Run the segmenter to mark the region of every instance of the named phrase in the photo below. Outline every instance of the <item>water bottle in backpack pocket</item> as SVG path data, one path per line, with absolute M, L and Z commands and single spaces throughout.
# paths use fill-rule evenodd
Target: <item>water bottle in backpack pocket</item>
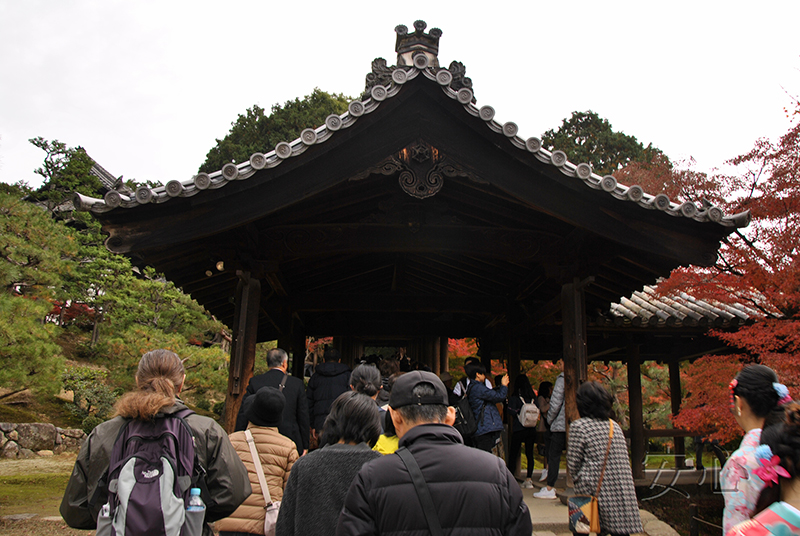
M 206 509 L 205 505 L 200 495 L 201 491 L 199 488 L 192 488 L 190 492 L 190 498 L 186 510 L 186 518 L 184 524 L 184 533 L 188 536 L 198 536 L 202 534 L 203 525 L 205 517 Z

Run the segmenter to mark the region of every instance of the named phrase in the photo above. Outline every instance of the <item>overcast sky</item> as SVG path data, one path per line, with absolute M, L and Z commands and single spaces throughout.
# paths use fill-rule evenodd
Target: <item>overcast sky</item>
M 394 27 L 421 19 L 442 30 L 439 58 L 442 67 L 461 60 L 472 80 L 478 106 L 493 105 L 497 122 L 516 121 L 521 137 L 540 136 L 575 111 L 593 110 L 610 121 L 614 128 L 657 146 L 674 159 L 694 157 L 703 171 L 721 166 L 726 159 L 748 151 L 757 137 L 777 138 L 790 127 L 784 110 L 800 92 L 800 40 L 797 35 L 800 1 L 724 2 L 699 1 L 637 2 L 534 2 L 419 2 L 220 1 L 0 0 L 0 182 L 41 184 L 34 172 L 45 155 L 26 140 L 38 136 L 81 147 L 110 172 L 128 179 L 161 181 L 190 179 L 217 138 L 223 138 L 238 115 L 255 104 L 268 108 L 319 89 L 354 96 L 360 93 L 374 57 L 396 64 Z

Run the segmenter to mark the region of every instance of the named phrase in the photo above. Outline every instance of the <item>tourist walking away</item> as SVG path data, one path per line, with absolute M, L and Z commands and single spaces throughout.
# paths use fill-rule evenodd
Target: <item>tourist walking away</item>
M 343 393 L 350 390 L 350 367 L 340 362 L 342 356 L 337 349 L 327 348 L 323 355 L 323 363 L 319 364 L 308 383 L 307 392 L 308 405 L 311 418 L 311 424 L 312 432 L 318 439 L 331 406 L 334 400 Z
M 244 402 L 263 387 L 273 387 L 279 389 L 284 395 L 286 402 L 278 427 L 279 432 L 294 441 L 299 455 L 306 453 L 309 447 L 310 424 L 307 401 L 305 397 L 305 387 L 303 381 L 288 374 L 288 354 L 282 348 L 276 348 L 268 351 L 266 360 L 269 368 L 268 372 L 252 377 L 248 384 L 237 419 L 235 431 L 243 431 L 247 426 L 247 420 L 244 414 Z
M 547 451 L 547 471 L 546 486 L 532 495 L 540 499 L 557 499 L 554 486 L 558 478 L 561 456 L 566 446 L 565 390 L 564 385 L 564 375 L 562 371 L 557 377 L 553 390 L 547 415 L 547 419 L 550 429 Z
M 752 517 L 756 507 L 756 502 L 765 484 L 756 471 L 760 465 L 754 454 L 760 443 L 762 430 L 768 422 L 780 422 L 782 413 L 781 405 L 790 401 L 788 389 L 778 382 L 778 378 L 773 370 L 763 365 L 751 365 L 743 368 L 729 384 L 731 410 L 737 423 L 745 433 L 739 448 L 731 454 L 720 473 L 720 486 L 725 502 L 723 514 L 723 533 L 729 532 L 735 525 Z
M 474 415 L 478 423 L 478 427 L 472 438 L 474 447 L 489 453 L 500 439 L 501 433 L 504 427 L 502 418 L 496 404 L 504 402 L 507 396 L 509 380 L 508 375 L 502 375 L 500 385 L 492 389 L 485 387 L 486 368 L 480 363 L 473 363 L 467 367 L 467 374 L 470 382 L 467 388 L 467 396 Z
M 523 500 L 522 491 L 502 460 L 488 453 L 464 446 L 461 436 L 452 426 L 457 413 L 449 403 L 445 387 L 435 374 L 423 371 L 411 371 L 398 378 L 391 391 L 389 411 L 400 439 L 398 452 L 367 463 L 359 471 L 348 492 L 336 531 L 336 535 L 400 535 L 432 533 L 431 523 L 438 524 L 445 534 L 496 535 L 531 536 L 532 526 L 529 511 Z M 409 466 L 419 468 L 418 476 L 430 494 L 428 499 L 421 499 L 410 472 Z
M 374 364 L 361 364 L 354 368 L 350 378 L 350 389 L 365 395 L 374 400 L 378 408 L 381 427 L 381 434 L 384 431 L 387 411 L 380 406 L 377 400 L 379 394 L 382 389 L 382 383 L 379 369 Z
M 536 403 L 540 411 L 540 419 L 537 425 L 538 452 L 543 459 L 543 469 L 539 481 L 546 481 L 548 473 L 548 447 L 550 435 L 550 429 L 546 417 L 548 413 L 550 405 L 550 400 L 553 387 L 552 382 L 545 381 L 540 383 L 537 393 Z
M 795 535 L 800 534 L 800 404 L 788 401 L 784 406 L 784 414 L 783 421 L 775 425 L 766 427 L 762 432 L 761 441 L 754 454 L 759 466 L 753 471 L 765 484 L 756 504 L 753 520 L 743 521 L 727 532 L 727 536 Z
M 511 415 L 512 425 L 510 444 L 510 456 L 507 465 L 512 474 L 516 474 L 517 466 L 521 467 L 520 459 L 522 444 L 525 443 L 525 453 L 527 462 L 526 477 L 521 486 L 527 489 L 533 488 L 532 477 L 534 466 L 534 449 L 537 436 L 536 425 L 528 427 L 524 426 L 519 418 L 522 409 L 525 404 L 534 404 L 536 397 L 529 380 L 525 374 L 521 373 L 515 377 L 513 393 L 508 397 L 508 411 Z
M 466 374 L 467 369 L 470 365 L 477 364 L 481 364 L 480 358 L 475 357 L 470 357 L 465 359 L 464 367 L 465 377 L 458 381 L 453 389 L 454 394 L 460 397 L 465 396 L 467 387 L 470 381 L 469 377 Z M 489 389 L 493 388 L 491 381 L 486 377 L 483 384 Z
M 278 426 L 282 419 L 286 402 L 284 394 L 278 389 L 273 387 L 263 387 L 243 402 L 245 416 L 248 422 L 247 430 L 235 432 L 229 436 L 232 444 L 247 469 L 252 493 L 236 510 L 231 516 L 216 522 L 215 527 L 221 536 L 264 535 L 265 511 L 266 502 L 278 502 L 282 500 L 284 489 L 292 467 L 299 457 L 295 442 L 280 433 Z M 261 487 L 257 464 L 261 466 L 264 480 L 268 490 L 266 499 Z M 256 451 L 257 459 L 253 457 L 250 441 Z
M 276 536 L 320 536 L 333 535 L 346 493 L 354 477 L 365 462 L 382 456 L 371 449 L 380 434 L 379 418 L 376 403 L 370 398 L 354 391 L 347 391 L 334 401 L 323 427 L 321 437 L 321 448 L 313 451 L 299 460 L 293 467 L 286 486 L 276 528 Z
M 601 534 L 624 535 L 643 532 L 634 485 L 627 445 L 622 428 L 613 420 L 612 397 L 599 382 L 585 382 L 577 389 L 576 398 L 580 419 L 571 423 L 567 451 L 567 466 L 574 483 L 575 495 L 595 495 L 598 499 Z
M 116 405 L 116 416 L 93 430 L 82 446 L 66 488 L 59 512 L 70 527 L 86 530 L 96 530 L 99 521 L 108 530 L 111 523 L 116 534 L 156 534 L 193 536 L 214 534 L 208 524 L 232 514 L 251 492 L 247 472 L 223 429 L 213 419 L 195 414 L 178 399 L 186 377 L 181 358 L 167 350 L 154 350 L 142 355 L 135 377 L 137 389 L 124 395 Z M 200 488 L 205 508 L 186 512 L 192 488 Z M 162 462 L 165 448 L 172 463 Z M 188 520 L 187 532 L 181 532 L 184 520 Z M 153 453 L 148 447 L 156 447 Z

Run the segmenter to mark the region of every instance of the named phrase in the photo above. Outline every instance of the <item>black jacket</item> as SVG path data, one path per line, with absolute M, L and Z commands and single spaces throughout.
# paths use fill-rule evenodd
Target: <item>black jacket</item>
M 350 390 L 350 368 L 345 364 L 338 362 L 325 362 L 317 366 L 314 374 L 308 382 L 307 394 L 309 411 L 311 415 L 311 425 L 316 430 L 321 430 L 334 400 L 341 394 Z
M 278 427 L 278 431 L 283 435 L 293 440 L 297 446 L 298 454 L 302 455 L 303 451 L 309 448 L 309 417 L 303 381 L 290 375 L 289 374 L 283 391 L 286 401 L 281 422 Z M 248 385 L 236 422 L 236 431 L 241 431 L 247 429 L 247 420 L 243 413 L 244 399 L 253 394 L 263 387 L 271 387 L 278 388 L 283 378 L 284 374 L 282 370 L 275 368 L 265 373 L 252 377 Z
M 457 529 L 468 529 L 470 536 L 491 535 L 519 535 L 530 536 L 532 529 L 530 515 L 519 486 L 501 459 L 488 453 L 464 446 L 460 434 L 452 427 L 442 424 L 423 424 L 410 429 L 400 440 L 400 446 L 406 446 L 417 460 L 428 486 L 444 532 L 458 534 Z M 336 532 L 337 536 L 354 535 L 388 535 L 421 536 L 430 534 L 417 494 L 402 460 L 396 454 L 385 456 L 364 465 L 354 480 L 347 494 Z

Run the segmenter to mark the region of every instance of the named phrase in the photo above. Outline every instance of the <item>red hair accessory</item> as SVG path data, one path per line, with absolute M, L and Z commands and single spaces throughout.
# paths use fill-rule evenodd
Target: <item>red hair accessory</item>
M 772 453 L 771 448 L 767 445 L 761 445 L 756 449 L 755 456 L 761 466 L 753 470 L 753 473 L 760 478 L 768 487 L 779 482 L 778 477 L 791 478 L 787 470 L 780 465 L 780 457 Z
M 731 412 L 735 412 L 735 397 L 734 390 L 737 385 L 738 385 L 738 381 L 735 377 L 729 384 L 730 398 L 730 408 Z

